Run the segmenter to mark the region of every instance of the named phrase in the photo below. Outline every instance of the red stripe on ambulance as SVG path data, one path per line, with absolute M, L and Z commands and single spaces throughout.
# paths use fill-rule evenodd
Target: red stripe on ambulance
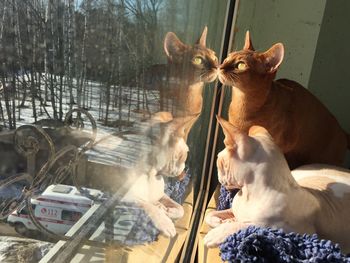
M 73 205 L 79 207 L 88 207 L 88 208 L 92 206 L 89 204 L 85 204 L 73 202 L 64 201 L 49 199 L 40 197 L 35 200 L 45 202 L 52 203 L 68 205 Z

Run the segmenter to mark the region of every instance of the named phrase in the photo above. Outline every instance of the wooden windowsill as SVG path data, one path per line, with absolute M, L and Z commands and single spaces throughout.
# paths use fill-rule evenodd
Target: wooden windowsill
M 208 248 L 204 245 L 204 241 L 203 241 L 205 236 L 211 228 L 203 221 L 202 225 L 201 226 L 199 237 L 198 248 L 198 263 L 221 263 L 222 261 L 219 255 L 219 248 Z M 218 186 L 215 191 L 212 197 L 211 198 L 205 213 L 205 215 L 211 211 L 215 210 L 217 209 L 218 199 L 220 192 L 220 186 Z

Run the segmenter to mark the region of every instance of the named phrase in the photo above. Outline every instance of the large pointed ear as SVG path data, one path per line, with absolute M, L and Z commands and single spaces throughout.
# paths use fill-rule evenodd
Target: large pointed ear
M 202 45 L 202 46 L 206 47 L 206 43 L 207 33 L 208 29 L 207 26 L 205 26 L 203 31 L 200 37 L 197 41 L 196 44 Z
M 265 66 L 267 70 L 268 73 L 272 73 L 276 72 L 278 68 L 282 62 L 284 57 L 284 47 L 282 43 L 278 43 L 274 45 L 270 48 L 270 49 L 263 53 L 264 58 L 265 62 Z
M 196 115 L 191 115 L 184 117 L 175 118 L 172 124 L 173 126 L 174 132 L 177 136 L 182 138 L 186 141 L 187 141 L 187 137 L 190 130 L 195 121 L 197 120 L 200 114 L 194 114 Z
M 165 37 L 164 42 L 164 50 L 167 56 L 170 60 L 173 60 L 174 56 L 175 56 L 185 50 L 186 46 L 185 44 L 181 42 L 177 36 L 172 32 L 168 32 Z
M 256 125 L 252 126 L 249 130 L 249 136 L 253 137 L 254 136 L 261 135 L 271 137 L 270 133 L 263 127 L 261 126 Z
M 225 137 L 224 143 L 227 149 L 232 150 L 234 150 L 238 157 L 243 160 L 247 158 L 254 150 L 255 148 L 255 144 L 253 140 L 246 134 L 241 132 L 237 129 L 231 124 L 227 121 L 217 116 L 217 119 L 223 130 Z
M 226 147 L 227 148 L 232 149 L 236 148 L 236 138 L 235 127 L 227 121 L 222 118 L 218 116 L 216 116 L 218 122 L 222 128 L 225 136 L 224 143 Z
M 245 43 L 243 49 L 244 50 L 249 50 L 254 51 L 254 48 L 251 41 L 250 34 L 249 30 L 246 31 L 245 39 Z

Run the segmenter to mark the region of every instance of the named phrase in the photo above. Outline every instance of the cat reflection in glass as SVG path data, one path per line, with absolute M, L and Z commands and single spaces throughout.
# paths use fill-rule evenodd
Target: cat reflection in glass
M 161 136 L 154 139 L 152 146 L 145 158 L 139 163 L 139 167 L 131 174 L 128 176 L 131 186 L 121 201 L 135 202 L 142 207 L 151 219 L 157 229 L 163 234 L 168 237 L 173 237 L 176 233 L 175 226 L 171 219 L 178 219 L 182 217 L 184 213 L 183 207 L 165 194 L 164 191 L 165 185 L 163 176 L 172 177 L 178 177 L 184 172 L 185 164 L 189 150 L 184 138 L 184 133 L 187 128 L 197 116 L 180 117 L 174 119 L 170 113 L 166 112 L 159 112 L 153 116 L 150 122 L 150 126 L 149 130 L 154 131 L 157 129 L 162 132 Z
M 202 109 L 203 98 L 202 95 L 204 83 L 213 82 L 217 77 L 218 60 L 214 51 L 206 47 L 207 27 L 205 27 L 198 41 L 193 46 L 185 44 L 172 32 L 167 32 L 164 42 L 164 49 L 168 59 L 167 70 L 168 79 L 171 81 L 176 83 L 170 91 L 164 91 L 169 92 L 177 107 L 177 111 L 174 113 L 174 116 L 199 114 Z
M 165 96 L 170 96 L 175 103 L 175 109 L 171 112 L 159 112 L 153 115 L 150 121 L 151 129 L 160 126 L 160 135 L 153 144 L 151 152 L 141 163 L 137 173 L 129 177 L 133 182 L 131 187 L 123 199 L 123 201 L 134 201 L 138 203 L 150 217 L 156 227 L 163 234 L 168 237 L 172 237 L 176 235 L 176 230 L 172 219 L 177 219 L 182 217 L 184 213 L 183 207 L 169 197 L 164 192 L 164 181 L 163 176 L 172 177 L 181 177 L 184 173 L 185 164 L 189 149 L 186 142 L 188 134 L 192 126 L 199 116 L 201 112 L 203 100 L 202 95 L 204 82 L 209 82 L 214 81 L 217 77 L 217 69 L 218 61 L 214 52 L 206 47 L 207 28 L 205 27 L 198 41 L 193 45 L 184 44 L 173 32 L 167 32 L 164 42 L 164 49 L 168 59 L 167 70 L 167 80 L 176 82 L 176 89 L 163 91 Z

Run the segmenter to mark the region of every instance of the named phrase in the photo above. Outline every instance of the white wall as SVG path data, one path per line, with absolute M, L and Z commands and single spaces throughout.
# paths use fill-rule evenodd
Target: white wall
M 320 33 L 318 38 L 318 42 L 310 78 L 308 86 L 311 91 L 322 100 L 322 101 L 331 111 L 337 118 L 343 127 L 350 133 L 350 28 L 350 1 L 346 0 L 339 0 L 335 1 L 327 1 L 326 7 Z
M 324 11 L 326 0 L 264 0 L 240 0 L 238 4 L 236 25 L 234 29 L 233 50 L 238 50 L 242 48 L 244 43 L 244 38 L 246 30 L 250 30 L 253 43 L 255 49 L 262 51 L 266 50 L 275 43 L 282 42 L 285 46 L 286 55 L 278 73 L 278 78 L 288 78 L 296 81 L 307 87 L 310 75 Z
M 232 43 L 233 50 L 241 49 L 244 42 L 245 31 L 250 30 L 254 47 L 258 50 L 263 51 L 267 49 L 275 43 L 282 42 L 285 46 L 286 55 L 276 78 L 287 78 L 297 81 L 307 88 L 320 99 L 335 116 L 346 131 L 350 134 L 350 32 L 349 28 L 350 22 L 350 0 L 344 0 L 333 1 L 319 0 L 237 0 L 237 17 L 234 29 L 234 35 Z M 350 167 L 350 151 L 348 151 L 347 163 Z

